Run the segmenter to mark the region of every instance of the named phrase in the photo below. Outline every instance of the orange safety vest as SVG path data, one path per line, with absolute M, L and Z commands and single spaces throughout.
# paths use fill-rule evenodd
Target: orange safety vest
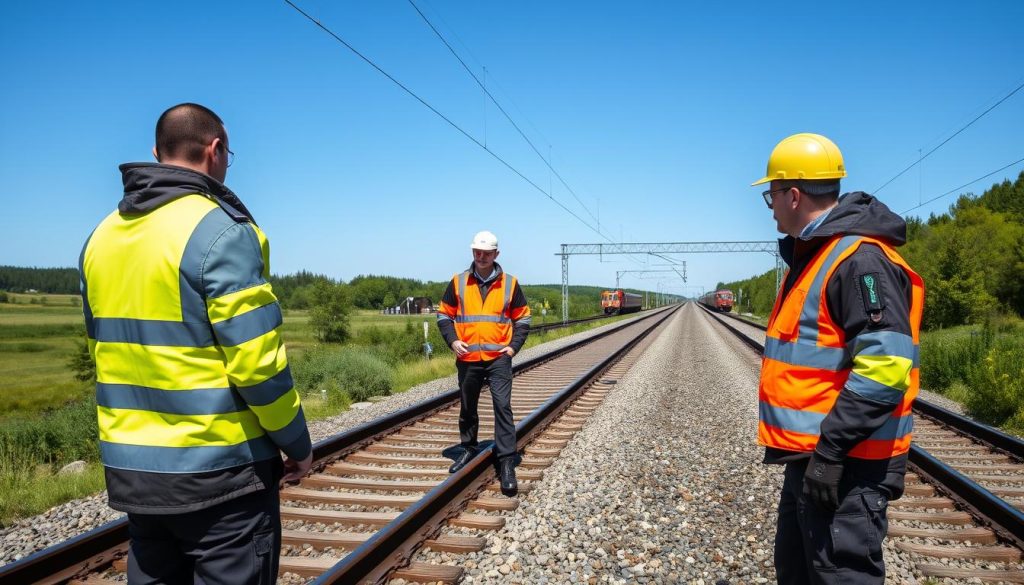
M 860 236 L 836 236 L 820 249 L 785 298 L 777 297 L 768 325 L 759 388 L 759 443 L 764 446 L 796 452 L 812 452 L 819 439 L 821 422 L 830 411 L 851 374 L 854 356 L 860 351 L 870 351 L 869 355 L 894 353 L 912 360 L 909 384 L 889 421 L 850 451 L 849 456 L 861 459 L 886 459 L 909 451 L 913 424 L 912 404 L 919 390 L 919 335 L 924 299 L 923 281 L 891 246 L 877 239 Z M 876 244 L 893 263 L 901 267 L 909 277 L 912 287 L 910 310 L 911 337 L 891 332 L 871 332 L 850 341 L 869 348 L 848 346 L 843 329 L 833 321 L 827 308 L 826 286 L 839 265 L 863 244 Z M 873 384 L 858 378 L 859 383 Z
M 490 285 L 490 291 L 484 300 L 481 296 L 479 285 L 468 285 L 470 271 L 453 276 L 453 281 L 458 299 L 458 310 L 453 319 L 458 338 L 469 346 L 469 353 L 457 358 L 462 361 L 487 361 L 496 359 L 502 355 L 500 351 L 511 343 L 513 331 L 513 326 L 509 308 L 517 281 L 515 277 L 504 272 Z

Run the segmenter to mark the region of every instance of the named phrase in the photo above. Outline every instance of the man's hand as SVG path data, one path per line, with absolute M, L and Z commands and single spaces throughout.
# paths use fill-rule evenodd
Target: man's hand
M 839 506 L 838 488 L 843 470 L 842 462 L 834 462 L 821 457 L 818 453 L 814 452 L 807 467 L 804 477 L 803 494 L 821 509 L 827 512 L 834 512 Z
M 457 340 L 451 343 L 451 349 L 455 352 L 457 356 L 462 356 L 468 353 L 468 345 L 464 342 L 460 340 Z
M 505 346 L 500 352 L 510 357 L 512 357 L 516 354 L 515 350 L 509 346 Z
M 312 462 L 312 452 L 304 460 L 298 461 L 287 457 L 284 462 L 285 474 L 282 480 L 284 482 L 289 482 L 298 481 L 309 472 Z

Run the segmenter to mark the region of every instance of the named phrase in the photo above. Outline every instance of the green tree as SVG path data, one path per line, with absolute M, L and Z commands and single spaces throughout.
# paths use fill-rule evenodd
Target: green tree
M 76 339 L 75 344 L 75 348 L 68 360 L 67 365 L 74 373 L 75 378 L 80 381 L 96 381 L 96 372 L 95 363 L 89 348 L 88 341 L 84 339 Z
M 314 331 L 316 338 L 322 342 L 342 343 L 350 337 L 349 314 L 351 309 L 348 291 L 346 285 L 336 284 L 324 281 L 318 281 L 313 287 L 311 293 L 311 305 L 309 321 Z

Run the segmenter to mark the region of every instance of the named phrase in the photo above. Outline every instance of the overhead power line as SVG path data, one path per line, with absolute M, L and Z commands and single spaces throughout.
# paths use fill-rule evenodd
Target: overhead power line
M 1009 93 L 990 107 L 974 118 L 939 144 L 920 157 L 914 162 L 898 173 L 881 186 L 872 192 L 876 194 L 908 171 L 919 164 L 926 158 L 943 146 L 972 125 L 1018 92 L 1024 87 L 1023 82 Z
M 602 237 L 611 241 L 607 236 L 534 182 L 513 166 L 429 103 L 343 39 L 338 35 L 295 4 L 290 0 L 284 0 L 284 2 L 325 32 L 383 75 L 396 85 L 431 111 L 522 179 L 536 190 L 545 196 L 584 225 Z
M 909 212 L 942 198 L 957 192 L 971 185 L 1016 165 L 1024 162 L 1024 158 L 1021 158 L 998 169 L 987 174 L 977 178 L 962 185 L 908 209 L 902 212 L 901 215 L 905 215 Z
M 466 71 L 531 148 L 583 208 L 593 220 L 599 223 L 598 219 L 583 202 L 576 193 L 541 153 L 530 139 L 486 87 L 481 80 L 464 61 L 447 40 L 422 11 L 413 0 L 408 0 L 409 3 L 438 38 L 458 61 Z

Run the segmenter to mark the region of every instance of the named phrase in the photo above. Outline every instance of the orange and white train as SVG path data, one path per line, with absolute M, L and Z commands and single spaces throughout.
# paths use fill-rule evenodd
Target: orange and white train
M 605 314 L 622 314 L 641 311 L 643 298 L 640 294 L 628 293 L 621 289 L 603 291 L 601 297 L 601 306 Z

